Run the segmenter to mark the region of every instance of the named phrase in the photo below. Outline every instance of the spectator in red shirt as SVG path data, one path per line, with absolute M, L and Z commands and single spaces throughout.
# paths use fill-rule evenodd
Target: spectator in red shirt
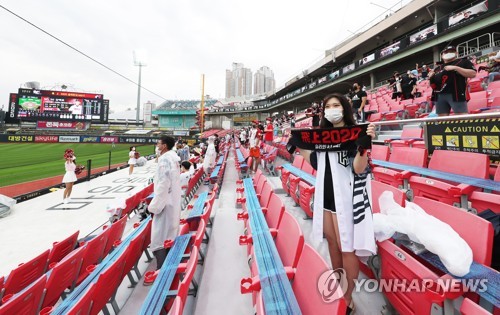
M 271 120 L 269 119 L 268 118 L 264 138 L 266 143 L 270 145 L 272 144 L 273 138 L 273 125 Z

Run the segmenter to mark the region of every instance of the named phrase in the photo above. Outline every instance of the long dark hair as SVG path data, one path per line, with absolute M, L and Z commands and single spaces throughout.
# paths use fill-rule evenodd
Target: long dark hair
M 353 112 L 351 106 L 349 102 L 345 96 L 339 93 L 334 93 L 326 95 L 323 99 L 322 104 L 321 114 L 322 112 L 322 117 L 320 123 L 320 128 L 326 128 L 333 127 L 333 124 L 325 118 L 325 106 L 328 101 L 333 98 L 338 99 L 342 106 L 343 110 L 343 120 L 346 126 L 350 126 L 358 124 L 354 119 Z

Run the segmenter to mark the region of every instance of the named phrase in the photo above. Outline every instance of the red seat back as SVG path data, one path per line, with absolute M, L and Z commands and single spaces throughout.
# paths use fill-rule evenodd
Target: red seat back
M 50 250 L 46 250 L 46 251 L 29 261 L 18 266 L 17 268 L 13 269 L 7 278 L 4 285 L 4 296 L 8 294 L 14 294 L 20 291 L 25 288 L 39 278 L 45 273 L 47 266 L 49 254 Z
M 80 245 L 85 247 L 84 252 L 83 259 L 77 283 L 78 285 L 88 274 L 86 268 L 90 265 L 96 264 L 102 260 L 103 256 L 105 247 L 107 243 L 111 229 L 108 228 L 103 231 L 92 239 L 85 243 Z
M 108 240 L 105 247 L 104 251 L 104 255 L 107 255 L 113 247 L 115 242 L 115 241 L 120 240 L 123 234 L 127 220 L 127 216 L 125 215 L 120 219 L 112 224 L 108 229 L 111 229 L 109 233 Z
M 67 311 L 66 315 L 87 315 L 89 314 L 92 307 L 93 302 L 92 301 L 93 292 L 95 289 L 95 284 L 91 284 L 89 288 L 79 300 L 68 310 Z
M 401 133 L 401 138 L 422 138 L 423 133 L 423 129 L 421 128 L 403 128 L 402 135 Z
M 259 200 L 261 207 L 266 207 L 268 206 L 271 194 L 273 191 L 272 187 L 267 181 L 264 185 L 260 194 L 260 198 Z
M 308 163 L 308 162 L 304 160 L 303 164 L 302 165 L 302 171 L 306 172 L 307 173 L 312 174 L 314 170 L 310 163 Z
M 414 198 L 413 202 L 423 208 L 425 212 L 448 224 L 456 232 L 463 238 L 472 249 L 474 261 L 488 266 L 491 264 L 493 240 L 493 227 L 490 222 L 478 216 L 453 206 L 429 199 L 418 196 Z
M 305 244 L 296 269 L 296 273 L 292 284 L 292 288 L 303 315 L 304 314 L 326 315 L 337 314 L 344 314 L 346 307 L 345 303 L 343 299 L 337 300 L 330 303 L 324 302 L 321 294 L 318 289 L 318 280 L 322 274 L 330 269 L 321 256 L 309 245 Z
M 178 291 L 177 296 L 181 298 L 183 304 L 185 304 L 189 290 L 189 287 L 194 275 L 196 269 L 198 258 L 198 248 L 194 247 L 193 246 L 189 259 L 187 263 L 185 272 L 184 277 L 181 282 L 180 282 Z
M 489 168 L 490 160 L 488 155 L 484 154 L 458 151 L 436 150 L 435 149 L 430 160 L 428 168 L 432 169 L 461 175 L 487 179 L 489 178 Z
M 134 237 L 130 242 L 126 250 L 125 251 L 124 255 L 126 255 L 122 278 L 133 268 L 142 255 L 143 249 L 143 245 L 145 241 L 146 237 L 147 227 L 142 232 Z M 149 220 L 148 225 L 152 224 Z
M 201 219 L 199 223 L 198 228 L 195 235 L 193 246 L 197 247 L 199 250 L 204 237 L 206 228 L 206 221 L 202 219 Z
M 393 197 L 396 203 L 404 207 L 406 201 L 406 197 L 405 193 L 397 188 L 378 181 L 373 180 L 371 181 L 372 203 L 372 209 L 373 213 L 380 213 L 379 199 L 381 195 L 384 191 L 390 191 L 393 193 Z
M 408 165 L 420 167 L 427 167 L 428 155 L 426 149 L 405 147 L 394 147 L 392 151 L 391 155 L 389 159 L 390 162 Z
M 388 146 L 382 145 L 372 145 L 371 154 L 371 158 L 377 160 L 387 161 L 389 158 L 390 153 L 390 149 Z
M 269 227 L 270 228 L 280 229 L 279 228 L 280 224 L 284 211 L 285 213 L 285 208 L 283 203 L 279 196 L 274 193 L 272 193 L 270 199 L 266 216 L 266 220 Z
M 463 315 L 490 315 L 493 314 L 489 312 L 479 305 L 468 298 L 464 298 L 460 308 L 460 313 Z
M 95 283 L 95 286 L 91 293 L 92 297 L 93 304 L 90 313 L 92 315 L 97 315 L 104 307 L 116 291 L 123 278 L 122 276 L 126 257 L 125 253 L 124 253 L 118 257 L 116 261 L 109 265 L 107 269 L 100 274 L 98 279 Z
M 178 296 L 177 295 L 168 314 L 169 315 L 182 315 L 183 313 L 184 303 L 183 305 L 182 299 Z
M 49 255 L 49 265 L 54 262 L 58 262 L 68 254 L 75 249 L 76 245 L 78 239 L 79 231 L 78 231 L 71 235 L 67 238 L 59 242 L 55 242 L 53 243 L 53 247 Z
M 11 315 L 15 314 L 24 315 L 37 315 L 38 313 L 41 300 L 43 294 L 44 288 L 46 281 L 46 276 L 42 275 L 28 287 L 22 292 L 14 296 L 2 305 L 0 307 L 0 315 Z
M 86 248 L 80 247 L 69 254 L 54 266 L 48 276 L 47 282 L 45 286 L 46 291 L 42 305 L 42 308 L 55 305 L 66 288 L 71 288 L 77 279 L 81 267 L 82 261 Z
M 262 191 L 264 185 L 267 181 L 265 176 L 261 176 L 261 178 L 258 182 L 255 190 L 257 194 L 261 194 L 262 192 Z
M 277 235 L 275 241 L 277 249 L 283 264 L 286 268 L 288 266 L 296 269 L 298 262 L 304 243 L 304 237 L 300 227 L 296 219 L 289 213 L 286 210 L 283 215 Z
M 300 155 L 294 155 L 293 166 L 299 169 L 301 169 L 304 162 L 304 158 Z

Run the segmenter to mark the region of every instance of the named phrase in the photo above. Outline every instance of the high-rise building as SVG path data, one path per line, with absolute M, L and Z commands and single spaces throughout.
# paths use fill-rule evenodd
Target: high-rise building
M 275 83 L 274 74 L 272 70 L 268 67 L 267 66 L 263 66 L 258 70 L 257 71 L 254 76 L 254 94 L 264 94 L 270 92 L 272 92 L 275 88 Z
M 226 98 L 250 95 L 252 94 L 252 70 L 243 67 L 245 66 L 241 63 L 232 63 L 232 70 L 226 70 Z

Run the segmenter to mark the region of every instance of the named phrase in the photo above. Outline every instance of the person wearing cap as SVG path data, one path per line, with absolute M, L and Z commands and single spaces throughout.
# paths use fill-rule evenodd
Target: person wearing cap
M 435 103 L 436 109 L 436 113 L 440 116 L 445 116 L 449 115 L 451 110 L 456 114 L 464 114 L 468 113 L 466 91 L 467 79 L 476 77 L 476 71 L 474 65 L 467 58 L 458 58 L 457 49 L 453 46 L 447 46 L 441 53 L 442 64 L 437 65 L 436 68 L 429 72 L 429 78 L 431 86 L 433 89 L 433 95 L 432 99 Z
M 492 56 L 490 56 L 490 62 L 488 67 L 484 66 L 479 67 L 478 69 L 479 71 L 484 70 L 488 71 L 489 72 L 488 79 L 488 83 L 490 83 L 498 79 L 500 79 L 500 51 L 497 52 L 497 53 Z

